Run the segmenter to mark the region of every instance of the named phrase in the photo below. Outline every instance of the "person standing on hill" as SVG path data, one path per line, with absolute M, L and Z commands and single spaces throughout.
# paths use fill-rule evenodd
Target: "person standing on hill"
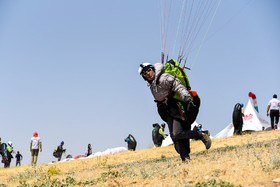
M 234 107 L 232 118 L 233 123 L 234 127 L 234 135 L 241 135 L 242 133 L 243 121 L 244 111 L 243 106 L 245 106 L 241 103 L 237 103 Z
M 162 143 L 162 142 L 167 135 L 168 134 L 164 134 L 165 123 L 164 125 L 163 123 L 160 127 L 158 123 L 155 124 L 153 124 L 152 138 L 155 146 L 157 147 L 161 147 Z
M 130 134 L 129 134 L 127 138 L 126 137 L 124 141 L 127 142 L 128 146 L 128 150 L 130 150 L 135 151 L 137 143 L 134 137 Z
M 88 144 L 88 146 L 85 154 L 87 157 L 91 155 L 92 153 L 92 149 L 91 144 Z
M 277 127 L 279 120 L 279 114 L 280 102 L 277 98 L 277 96 L 278 95 L 274 94 L 272 99 L 269 101 L 267 109 L 267 117 L 269 114 L 269 110 L 270 112 L 271 126 L 272 130 L 277 129 Z M 275 122 L 274 124 L 274 120 L 275 118 Z
M 18 150 L 17 153 L 15 157 L 16 157 L 16 166 L 19 166 L 17 165 L 21 166 L 21 161 L 23 158 L 23 157 Z
M 42 142 L 40 137 L 38 137 L 38 133 L 34 131 L 33 136 L 31 139 L 30 145 L 31 159 L 31 166 L 36 166 L 39 152 L 39 148 L 41 153 L 42 151 Z
M 164 72 L 164 65 L 160 63 L 157 63 L 153 65 L 149 63 L 140 64 L 138 71 L 142 78 L 149 83 L 150 89 L 158 108 L 158 112 L 163 121 L 167 122 L 171 138 L 174 142 L 175 150 L 179 153 L 182 160 L 190 159 L 189 155 L 190 151 L 190 139 L 198 139 L 202 140 L 208 150 L 211 146 L 211 140 L 208 135 L 202 132 L 194 131 L 191 130 L 191 125 L 195 120 L 197 116 L 199 109 L 200 104 L 200 100 L 197 94 L 184 86 L 181 81 L 169 73 Z M 175 98 L 176 93 L 180 97 L 179 99 Z M 169 61 L 171 65 L 171 63 L 175 62 L 173 59 Z M 180 72 L 180 67 L 176 69 Z

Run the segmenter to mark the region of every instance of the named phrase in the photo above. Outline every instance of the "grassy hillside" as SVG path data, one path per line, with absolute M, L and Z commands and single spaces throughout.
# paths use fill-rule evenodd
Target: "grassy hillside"
M 210 150 L 206 151 L 204 145 L 201 141 L 191 141 L 191 162 L 182 163 L 178 155 L 172 146 L 160 148 L 152 148 L 104 156 L 53 164 L 43 164 L 33 168 L 30 166 L 14 167 L 6 169 L 1 167 L 0 172 L 0 186 L 30 186 L 82 186 L 84 185 L 109 186 L 200 186 L 214 184 L 213 186 L 223 185 L 226 186 L 276 186 L 272 182 L 273 179 L 280 177 L 280 131 L 272 131 L 268 132 L 261 132 L 226 138 L 212 140 L 212 146 Z

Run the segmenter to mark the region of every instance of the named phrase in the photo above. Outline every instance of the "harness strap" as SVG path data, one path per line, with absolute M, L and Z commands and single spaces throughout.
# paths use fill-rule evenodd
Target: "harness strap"
M 179 102 L 176 103 L 179 109 L 180 114 L 183 121 L 185 120 L 184 114 L 185 112 L 183 107 L 181 103 Z

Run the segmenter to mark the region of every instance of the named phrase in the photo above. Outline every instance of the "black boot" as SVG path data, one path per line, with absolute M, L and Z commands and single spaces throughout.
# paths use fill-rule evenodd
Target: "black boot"
M 208 135 L 208 134 L 201 132 L 199 132 L 201 137 L 202 138 L 200 138 L 205 145 L 206 149 L 209 149 L 211 146 L 211 140 L 209 136 Z

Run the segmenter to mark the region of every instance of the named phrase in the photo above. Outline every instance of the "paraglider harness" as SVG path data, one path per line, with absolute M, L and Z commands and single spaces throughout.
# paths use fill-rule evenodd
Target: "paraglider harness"
M 5 164 L 6 164 L 7 160 L 7 144 L 6 143 L 2 143 L 0 147 L 0 153 L 2 157 L 2 161 L 1 162 Z
M 153 124 L 152 138 L 155 145 L 155 146 L 160 147 L 164 138 L 164 136 L 163 136 L 159 133 L 160 127 L 160 125 L 156 123 L 157 124 Z
M 60 158 L 62 155 L 66 150 L 67 149 L 60 149 L 58 145 L 53 152 L 53 156 L 56 158 Z
M 191 87 L 185 71 L 183 67 L 176 61 L 176 60 L 172 59 L 168 61 L 167 61 L 163 69 L 160 73 L 156 80 L 156 86 L 157 84 L 158 86 L 160 77 L 163 73 L 167 73 L 173 76 L 174 76 L 174 82 L 176 78 L 184 85 L 189 92 L 191 96 L 193 101 L 198 109 L 200 105 L 200 99 L 197 93 L 196 92 L 191 90 Z M 186 119 L 186 112 L 190 112 L 188 107 L 186 107 L 186 104 L 180 96 L 179 93 L 174 92 L 171 88 L 167 97 L 163 101 L 159 101 L 155 100 L 157 104 L 158 110 L 159 115 L 161 116 L 162 120 L 166 122 L 167 120 L 167 106 L 169 102 L 175 102 L 179 110 L 181 117 L 181 118 L 184 122 Z
M 130 134 L 128 136 L 129 141 L 127 141 L 128 145 L 128 150 L 135 150 L 136 148 L 137 143 L 134 137 Z

